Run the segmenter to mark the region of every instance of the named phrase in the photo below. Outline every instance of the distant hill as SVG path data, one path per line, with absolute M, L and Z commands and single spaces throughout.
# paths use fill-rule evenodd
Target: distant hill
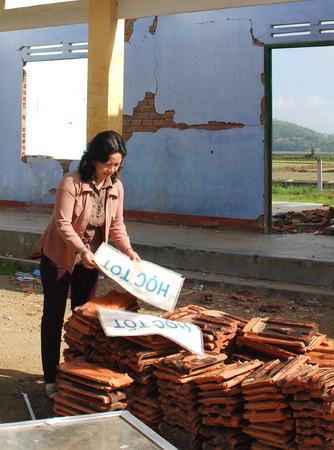
M 310 153 L 312 148 L 319 149 L 318 151 L 327 153 L 334 152 L 334 134 L 328 134 L 317 132 L 311 129 L 289 122 L 273 119 L 273 152 L 295 152 L 293 151 Z

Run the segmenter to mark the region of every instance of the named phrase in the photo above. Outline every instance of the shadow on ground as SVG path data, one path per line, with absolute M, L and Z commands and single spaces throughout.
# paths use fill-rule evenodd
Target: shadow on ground
M 44 382 L 40 375 L 31 374 L 15 370 L 0 368 L 0 391 L 1 395 L 0 412 L 0 422 L 5 423 L 29 420 L 32 419 L 22 393 L 26 393 L 29 400 L 36 419 L 41 419 L 55 416 L 52 409 L 53 404 L 46 396 L 44 392 Z

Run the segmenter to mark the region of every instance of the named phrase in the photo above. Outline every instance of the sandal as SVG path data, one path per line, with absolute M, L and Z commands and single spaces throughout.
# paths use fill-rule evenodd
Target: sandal
M 56 383 L 46 383 L 45 386 L 45 391 L 48 398 L 52 400 L 54 397 L 58 392 L 57 386 Z

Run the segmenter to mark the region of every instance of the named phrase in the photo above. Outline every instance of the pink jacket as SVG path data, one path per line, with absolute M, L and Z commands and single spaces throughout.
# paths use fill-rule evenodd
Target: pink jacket
M 91 212 L 91 199 L 92 189 L 88 183 L 81 180 L 78 170 L 67 174 L 58 186 L 56 194 L 56 200 L 52 216 L 48 225 L 44 231 L 39 241 L 39 245 L 46 256 L 55 263 L 60 266 L 64 267 L 70 272 L 72 272 L 75 264 L 78 260 L 78 252 L 85 246 L 82 240 Z M 108 192 L 106 200 L 105 225 L 103 239 L 106 243 L 110 235 L 114 246 L 124 253 L 130 246 L 130 242 L 123 219 L 123 203 L 124 191 L 121 181 L 117 180 Z

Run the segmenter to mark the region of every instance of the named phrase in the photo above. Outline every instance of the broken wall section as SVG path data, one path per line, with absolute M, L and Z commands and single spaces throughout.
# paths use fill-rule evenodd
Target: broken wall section
M 263 48 L 254 45 L 250 30 L 250 22 L 246 15 L 238 16 L 238 12 L 225 10 L 136 20 L 125 54 L 125 96 L 124 135 L 127 140 L 129 155 L 125 163 L 123 178 L 127 190 L 126 207 L 140 218 L 140 214 L 158 214 L 163 221 L 163 215 L 181 215 L 208 218 L 223 218 L 229 220 L 254 221 L 263 212 L 264 130 L 260 118 L 260 107 L 264 92 L 261 76 L 263 69 Z M 150 31 L 155 22 L 154 33 Z
M 0 86 L 0 107 L 2 122 L 0 129 L 0 159 L 6 163 L 0 181 L 0 201 L 7 203 L 24 202 L 42 204 L 54 203 L 54 187 L 58 184 L 64 173 L 62 162 L 41 156 L 22 159 L 22 141 L 22 103 L 23 63 L 19 49 L 26 45 L 57 44 L 64 42 L 79 42 L 87 40 L 87 25 L 78 25 L 40 29 L 5 32 L 1 32 L 0 49 L 1 81 Z M 63 145 L 65 149 L 68 144 L 64 139 Z M 77 167 L 77 162 L 73 162 L 72 167 Z M 53 133 L 60 133 L 56 128 Z M 52 135 L 47 137 L 52 140 Z

